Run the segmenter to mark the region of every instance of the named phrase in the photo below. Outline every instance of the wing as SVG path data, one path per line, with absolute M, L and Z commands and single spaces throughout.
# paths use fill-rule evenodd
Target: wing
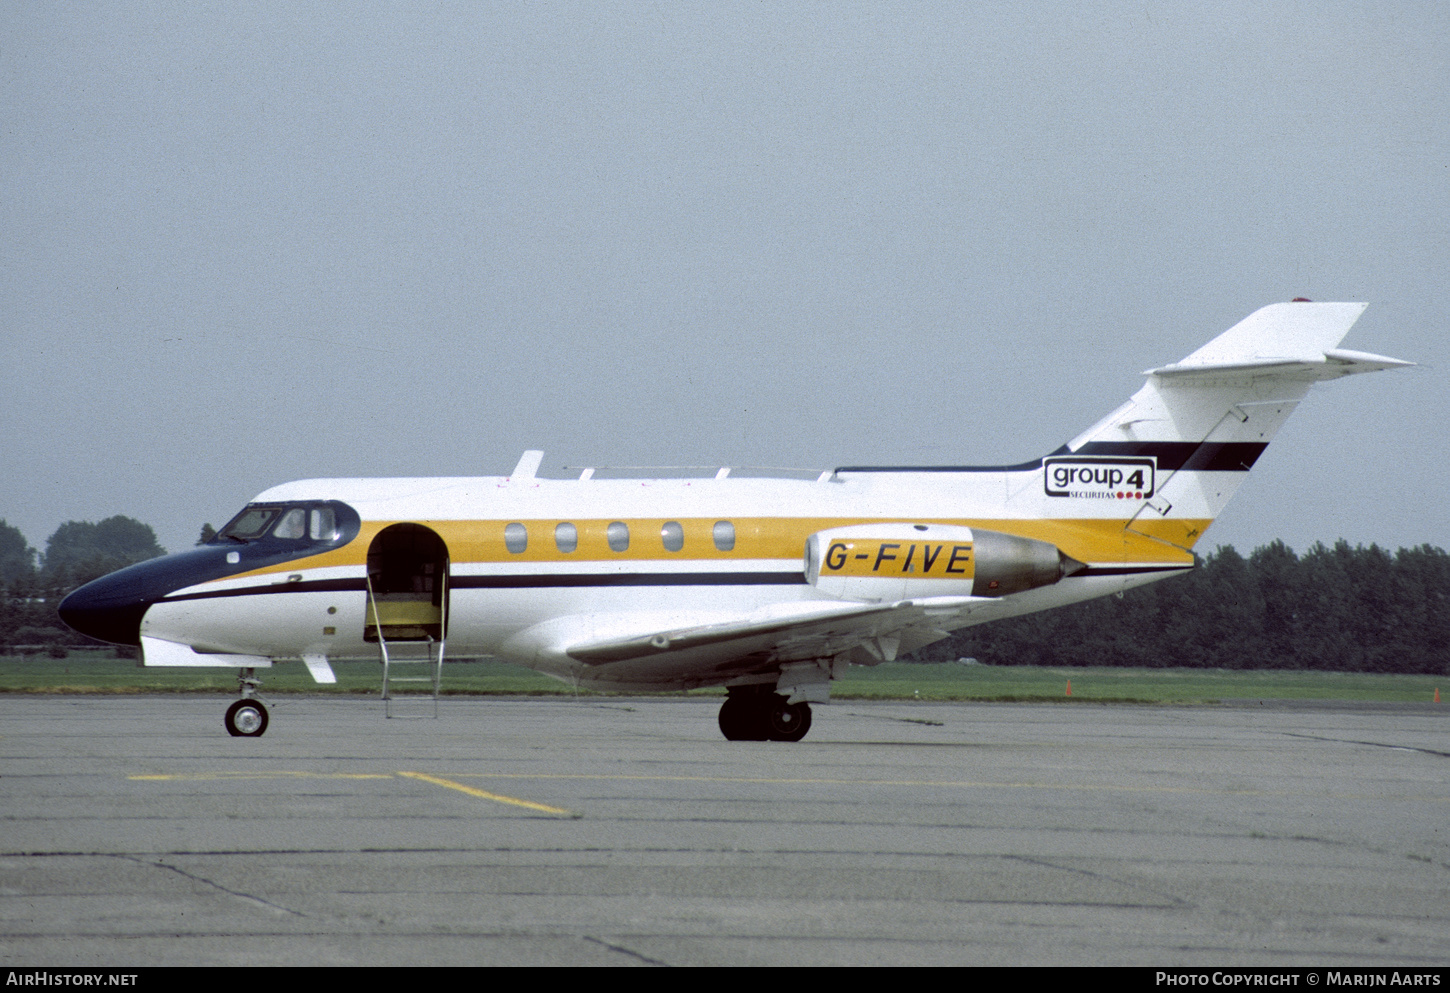
M 581 684 L 602 688 L 685 688 L 722 684 L 745 675 L 769 673 L 795 662 L 833 659 L 868 664 L 886 661 L 947 636 L 974 606 L 984 606 L 980 598 L 960 596 L 924 598 L 886 603 L 801 603 L 777 605 L 737 617 L 679 614 L 584 615 L 548 622 L 513 644 L 509 656 L 559 674 L 564 661 Z
M 942 597 L 883 604 L 807 604 L 782 616 L 752 616 L 721 622 L 700 624 L 627 637 L 598 639 L 569 646 L 567 655 L 590 666 L 659 656 L 671 653 L 691 652 L 694 657 L 723 659 L 765 653 L 770 663 L 827 657 L 866 646 L 870 661 L 893 660 L 900 649 L 893 647 L 882 652 L 874 651 L 877 642 L 901 637 L 908 632 L 935 635 L 913 647 L 947 636 L 948 631 L 933 631 L 932 619 L 954 617 L 973 600 L 969 597 Z

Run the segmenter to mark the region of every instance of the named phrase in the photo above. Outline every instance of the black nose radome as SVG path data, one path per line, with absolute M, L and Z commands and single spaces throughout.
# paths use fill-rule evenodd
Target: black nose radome
M 60 618 L 73 629 L 92 638 L 117 644 L 140 645 L 140 623 L 150 604 L 141 594 L 140 585 L 122 576 L 123 570 L 87 583 L 64 598 L 59 607 Z
M 72 628 L 88 636 L 117 644 L 140 645 L 140 623 L 149 607 L 170 593 L 188 586 L 245 569 L 246 565 L 228 561 L 228 549 L 220 546 L 207 546 L 137 563 L 92 581 L 69 594 L 58 607 L 61 619 Z

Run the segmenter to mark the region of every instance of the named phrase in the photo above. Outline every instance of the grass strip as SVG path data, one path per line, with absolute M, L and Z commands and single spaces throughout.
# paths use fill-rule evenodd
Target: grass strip
M 1230 699 L 1320 700 L 1358 702 L 1431 702 L 1440 687 L 1450 692 L 1448 676 L 1241 669 L 986 666 L 982 665 L 888 663 L 873 667 L 852 667 L 832 687 L 832 699 L 860 699 L 948 701 L 1058 701 L 1062 702 L 1209 703 Z M 172 692 L 234 694 L 238 688 L 236 670 L 143 668 L 135 660 L 117 659 L 110 651 L 74 652 L 63 660 L 39 656 L 0 656 L 0 693 L 159 693 Z M 573 695 L 575 689 L 530 669 L 492 660 L 448 662 L 443 672 L 444 695 Z M 378 694 L 382 677 L 378 662 L 334 662 L 337 686 L 316 686 L 300 662 L 283 662 L 260 672 L 265 693 Z M 692 695 L 724 695 L 722 689 L 692 691 Z

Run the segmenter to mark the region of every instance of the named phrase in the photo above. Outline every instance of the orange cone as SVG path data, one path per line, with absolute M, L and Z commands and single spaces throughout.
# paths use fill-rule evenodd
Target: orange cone
M 1066 696 L 1071 697 L 1072 695 L 1071 681 L 1068 679 L 1066 687 Z M 1438 694 L 1436 699 L 1438 700 Z

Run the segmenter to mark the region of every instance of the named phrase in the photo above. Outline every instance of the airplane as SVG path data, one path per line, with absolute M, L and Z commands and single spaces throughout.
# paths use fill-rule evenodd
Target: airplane
M 1194 566 L 1193 548 L 1314 382 L 1414 363 L 1337 347 L 1367 305 L 1300 300 L 1265 306 L 1177 363 L 1145 370 L 1146 382 L 1128 401 L 1049 455 L 1014 466 L 848 466 L 809 479 L 733 477 L 596 479 L 588 468 L 576 479 L 540 478 L 541 451 L 528 451 L 506 477 L 312 479 L 264 490 L 205 545 L 127 567 L 77 589 L 58 608 L 66 624 L 96 639 L 140 648 L 145 666 L 236 667 L 241 687 L 223 722 L 232 736 L 259 737 L 269 725 L 255 670 L 300 659 L 319 683 L 335 682 L 332 660 L 380 658 L 387 700 L 389 662 L 407 649 L 422 652 L 439 672 L 444 656 L 492 656 L 549 674 L 575 687 L 631 693 L 725 687 L 717 724 L 728 740 L 801 741 L 844 667 L 892 661 L 963 628 L 1099 597 L 1183 573 Z

